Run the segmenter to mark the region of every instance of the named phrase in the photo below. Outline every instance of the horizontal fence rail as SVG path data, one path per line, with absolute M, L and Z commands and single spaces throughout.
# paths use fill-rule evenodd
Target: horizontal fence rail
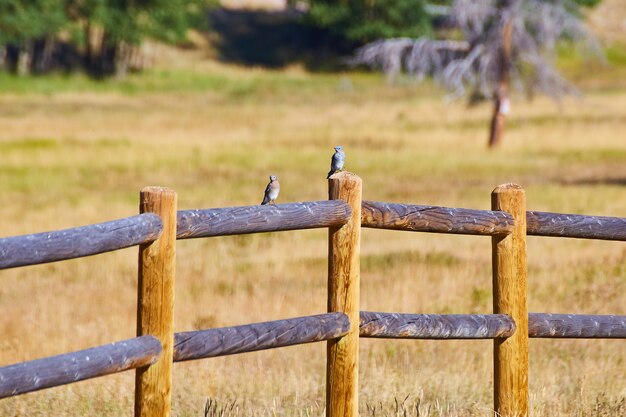
M 510 337 L 515 331 L 515 323 L 508 315 L 500 314 L 410 314 L 388 313 L 361 311 L 360 316 L 360 336 L 370 338 L 395 338 L 418 339 L 489 339 Z
M 161 234 L 162 226 L 160 218 L 150 212 L 137 216 L 91 225 L 55 231 L 19 236 L 0 238 L 0 269 L 39 264 L 82 257 L 121 249 L 153 241 Z M 184 210 L 177 213 L 177 238 L 182 239 L 330 227 L 345 224 L 350 216 L 350 207 L 341 200 L 282 204 L 271 206 L 248 206 L 199 210 Z M 363 201 L 362 207 L 362 227 L 425 232 L 495 236 L 508 234 L 513 228 L 513 219 L 509 214 L 497 211 L 452 208 Z M 527 235 L 626 241 L 626 218 L 593 216 L 527 211 Z
M 529 211 L 527 213 L 527 235 L 578 238 L 588 239 L 626 241 L 626 218 L 582 215 Z
M 268 232 L 330 227 L 344 225 L 350 217 L 351 211 L 349 206 L 342 201 L 326 201 L 307 202 L 260 206 L 261 205 L 199 210 L 189 210 L 179 211 L 177 215 L 177 239 L 183 239 Z
M 626 338 L 626 316 L 606 315 L 587 315 L 565 314 L 529 313 L 529 337 L 536 338 Z
M 479 235 L 486 235 L 493 236 L 510 234 L 513 229 L 513 218 L 507 212 L 429 206 L 363 201 L 362 206 L 362 227 L 397 230 L 454 234 Z
M 162 230 L 162 223 L 160 218 L 153 214 L 141 214 L 132 217 L 91 225 L 55 231 L 11 237 L 0 238 L 0 269 L 39 264 L 82 257 L 121 249 L 153 241 L 158 238 Z
M 350 325 L 347 315 L 340 313 L 324 314 L 231 327 L 176 333 L 174 337 L 174 361 L 176 362 L 235 354 L 328 340 L 343 336 L 349 331 Z
M 405 204 L 363 201 L 362 208 L 362 226 L 369 228 L 440 233 L 496 236 L 509 234 L 513 229 L 513 219 L 508 213 L 497 211 L 454 208 Z M 605 240 L 626 241 L 626 218 L 527 211 L 527 234 L 537 236 L 562 237 Z
M 368 338 L 436 339 L 486 339 L 507 338 L 513 335 L 516 329 L 515 322 L 506 314 L 415 314 L 385 313 L 360 311 L 360 336 Z M 528 318 L 529 324 L 528 337 L 533 338 L 592 338 L 621 339 L 626 338 L 626 316 L 529 313 Z
M 342 313 L 323 314 L 237 326 L 178 333 L 174 334 L 174 361 L 178 362 L 243 353 L 335 339 L 347 334 L 350 327 L 348 317 Z M 154 363 L 161 353 L 161 343 L 151 335 L 136 338 L 75 352 L 8 366 L 0 368 L 0 398 L 12 396 L 145 366 Z M 507 338 L 513 335 L 516 329 L 515 322 L 506 314 L 416 314 L 388 313 L 360 311 L 360 337 L 370 338 L 450 340 L 455 339 L 488 339 Z M 626 338 L 626 316 L 529 313 L 529 338 Z
M 7 366 L 0 368 L 0 398 L 8 397 L 39 390 L 133 369 L 154 363 L 161 353 L 161 344 L 157 339 L 151 336 L 144 336 L 130 339 L 84 350 Z

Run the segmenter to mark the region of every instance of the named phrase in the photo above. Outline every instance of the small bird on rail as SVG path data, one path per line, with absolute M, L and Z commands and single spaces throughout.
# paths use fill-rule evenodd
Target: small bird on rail
M 275 201 L 278 197 L 280 190 L 280 185 L 276 175 L 270 175 L 269 177 L 270 181 L 267 186 L 264 193 L 264 197 L 261 205 L 271 204 L 275 204 Z
M 332 157 L 331 164 L 331 168 L 327 176 L 327 179 L 337 171 L 342 171 L 345 163 L 346 156 L 342 146 L 335 146 L 335 152 Z

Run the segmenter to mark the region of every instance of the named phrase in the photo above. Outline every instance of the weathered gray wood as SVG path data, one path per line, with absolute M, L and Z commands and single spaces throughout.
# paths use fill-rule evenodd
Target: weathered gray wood
M 527 211 L 527 235 L 545 236 L 579 238 L 590 239 L 626 241 L 626 218 L 553 213 L 545 212 Z
M 7 366 L 0 368 L 0 398 L 8 397 L 52 387 L 71 383 L 145 366 L 155 362 L 161 353 L 161 345 L 157 339 L 151 336 L 142 336 L 142 337 L 130 339 L 84 350 Z
M 327 340 L 343 336 L 349 331 L 350 324 L 347 315 L 340 313 L 329 313 L 317 315 L 238 326 L 177 333 L 175 334 L 174 357 L 174 362 L 229 355 Z
M 536 338 L 626 338 L 626 316 L 606 315 L 586 315 L 564 314 L 529 313 L 529 337 Z
M 55 231 L 26 235 L 10 237 L 0 239 L 0 269 L 39 264 L 82 257 L 116 250 L 156 240 L 163 229 L 161 220 L 156 214 L 142 214 L 126 218 L 102 223 Z
M 515 323 L 509 316 L 502 314 L 419 314 L 383 313 L 376 312 L 360 311 L 360 336 L 370 338 L 434 339 L 489 339 L 510 337 L 515 331 Z
M 409 231 L 491 236 L 511 234 L 513 228 L 513 218 L 507 213 L 496 211 L 455 208 L 388 203 L 367 201 L 362 202 L 362 227 Z
M 515 322 L 506 314 L 453 314 L 447 315 L 382 313 L 361 311 L 360 336 L 371 338 L 435 339 L 484 339 L 507 338 L 513 335 L 516 329 Z M 626 338 L 626 316 L 608 315 L 590 315 L 529 313 L 529 338 Z
M 321 228 L 345 224 L 350 217 L 350 207 L 342 201 L 319 201 L 315 202 L 302 202 L 285 204 L 257 206 L 248 206 L 199 210 L 186 210 L 178 212 L 177 225 L 177 238 L 182 239 L 243 234 L 317 228 Z

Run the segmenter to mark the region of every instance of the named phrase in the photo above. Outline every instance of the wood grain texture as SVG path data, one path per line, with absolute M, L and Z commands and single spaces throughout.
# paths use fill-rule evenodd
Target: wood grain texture
M 363 201 L 362 208 L 362 227 L 410 231 L 474 235 L 506 235 L 511 233 L 513 229 L 513 218 L 507 213 L 495 211 L 440 207 Z
M 351 215 L 350 207 L 342 201 L 318 201 L 316 202 L 307 202 L 259 206 L 249 206 L 200 210 L 186 210 L 178 212 L 177 238 L 181 239 L 280 231 L 328 227 L 346 224 Z
M 137 336 L 151 335 L 157 338 L 162 346 L 162 354 L 159 360 L 151 366 L 138 369 L 136 374 L 135 395 L 135 417 L 165 417 L 170 415 L 171 407 L 171 392 L 173 349 L 174 287 L 175 275 L 177 197 L 173 190 L 159 187 L 146 187 L 140 193 L 140 209 L 142 213 L 151 212 L 160 216 L 163 223 L 163 232 L 157 240 L 149 244 L 141 244 L 139 251 L 137 321 Z
M 626 241 L 626 218 L 580 215 L 555 213 L 532 211 L 527 211 L 527 235 L 580 238 L 589 239 L 607 240 Z
M 494 409 L 501 417 L 526 417 L 528 413 L 528 321 L 527 288 L 526 237 L 526 203 L 524 190 L 517 184 L 507 184 L 496 187 L 491 196 L 492 209 L 506 211 L 515 219 L 513 232 L 507 236 L 492 236 L 493 300 L 493 314 L 508 314 L 515 322 L 517 330 L 509 339 L 494 339 Z
M 88 256 L 120 249 L 156 240 L 161 232 L 162 228 L 162 223 L 159 217 L 153 214 L 143 214 L 122 219 L 91 225 L 55 231 L 4 238 L 0 238 L 0 269 L 39 264 Z
M 350 325 L 347 315 L 340 313 L 330 313 L 318 315 L 302 317 L 237 326 L 177 333 L 175 335 L 174 361 L 184 361 L 242 353 L 328 340 L 343 336 L 348 332 Z
M 509 316 L 502 314 L 413 314 L 385 313 L 361 311 L 360 316 L 360 336 L 371 338 L 433 339 L 483 339 L 506 338 L 514 334 L 515 330 L 515 323 Z
M 154 363 L 160 355 L 161 345 L 157 339 L 151 336 L 143 336 L 106 345 L 8 366 L 0 368 L 0 398 L 8 397 L 80 381 L 136 368 Z
M 532 338 L 617 338 L 622 339 L 626 338 L 626 316 L 608 315 L 589 315 L 534 313 L 529 313 L 529 336 Z
M 329 200 L 344 200 L 351 207 L 351 216 L 348 222 L 342 226 L 329 227 L 328 298 L 328 311 L 345 313 L 349 319 L 352 328 L 345 336 L 328 342 L 327 355 L 326 416 L 331 417 L 358 417 L 358 378 L 359 344 L 360 255 L 362 182 L 359 177 L 351 173 L 344 171 L 329 176 Z

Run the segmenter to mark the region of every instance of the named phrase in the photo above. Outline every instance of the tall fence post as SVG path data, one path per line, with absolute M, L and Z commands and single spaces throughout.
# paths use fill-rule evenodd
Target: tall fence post
M 492 241 L 493 294 L 493 309 L 495 314 L 506 314 L 512 317 L 516 324 L 516 331 L 510 338 L 494 340 L 494 409 L 498 417 L 526 417 L 528 413 L 528 317 L 527 294 L 526 233 L 526 203 L 524 190 L 517 184 L 504 184 L 495 188 L 491 195 L 492 209 L 507 212 L 512 215 L 515 221 L 513 232 L 505 236 L 493 236 Z
M 152 212 L 159 215 L 163 222 L 163 232 L 155 242 L 140 245 L 139 253 L 137 321 L 137 336 L 152 335 L 161 341 L 162 353 L 158 361 L 149 367 L 137 368 L 135 386 L 135 417 L 165 417 L 170 415 L 171 405 L 171 390 L 173 355 L 173 324 L 176 230 L 177 196 L 173 190 L 159 187 L 146 187 L 140 192 L 140 213 Z
M 350 318 L 350 332 L 339 339 L 329 340 L 327 349 L 326 417 L 358 417 L 358 411 L 359 312 L 360 280 L 360 262 L 359 258 L 360 248 L 361 220 L 362 180 L 354 174 L 344 171 L 331 176 L 329 180 L 329 196 L 331 200 L 342 199 L 351 207 L 351 218 L 343 227 L 329 227 L 328 297 L 328 312 L 343 312 Z

